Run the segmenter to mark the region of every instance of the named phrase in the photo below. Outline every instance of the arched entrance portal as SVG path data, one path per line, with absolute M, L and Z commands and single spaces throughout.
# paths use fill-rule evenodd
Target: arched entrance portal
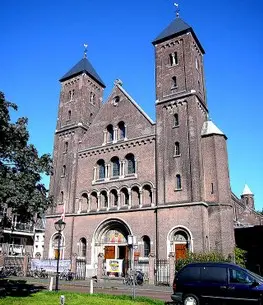
M 120 276 L 126 273 L 128 268 L 129 262 L 128 257 L 129 259 L 128 237 L 131 233 L 130 229 L 126 223 L 119 219 L 110 219 L 100 224 L 96 231 L 94 235 L 95 253 L 95 257 L 98 257 L 98 253 L 103 253 L 104 257 L 104 269 L 103 271 L 105 275 L 116 276 Z M 114 264 L 116 264 L 116 271 L 114 271 Z
M 186 257 L 188 252 L 193 250 L 192 249 L 192 241 L 191 234 L 187 228 L 181 227 L 177 227 L 170 231 L 168 235 L 168 253 L 173 252 L 175 255 L 175 260 Z

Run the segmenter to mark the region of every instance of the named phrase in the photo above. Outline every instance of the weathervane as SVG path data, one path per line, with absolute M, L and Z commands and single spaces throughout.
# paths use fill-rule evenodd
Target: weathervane
M 179 18 L 179 11 L 180 13 L 179 4 L 178 3 L 174 3 L 174 5 L 176 8 L 176 17 Z
M 88 44 L 85 44 L 84 42 L 84 58 L 87 58 L 87 50 Z

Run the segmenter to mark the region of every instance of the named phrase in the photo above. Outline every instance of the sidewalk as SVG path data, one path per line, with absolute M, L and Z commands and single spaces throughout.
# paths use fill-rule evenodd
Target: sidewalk
M 121 279 L 109 278 L 104 278 L 99 281 L 93 280 L 93 286 L 94 288 L 123 290 L 132 289 L 133 285 L 127 285 L 123 284 L 123 280 Z M 150 285 L 146 283 L 145 282 L 142 286 L 138 285 L 135 286 L 137 291 L 138 290 L 152 290 L 159 291 L 172 292 L 172 288 L 168 286 L 160 286 Z M 73 286 L 86 287 L 90 287 L 90 283 L 91 279 L 87 279 L 85 280 L 73 280 L 71 281 L 59 280 L 59 283 L 64 286 Z M 28 283 L 43 283 L 47 284 L 50 282 L 50 278 L 48 279 L 41 279 L 37 278 L 28 277 L 23 279 L 27 280 Z M 55 282 L 55 277 L 54 279 L 54 284 Z

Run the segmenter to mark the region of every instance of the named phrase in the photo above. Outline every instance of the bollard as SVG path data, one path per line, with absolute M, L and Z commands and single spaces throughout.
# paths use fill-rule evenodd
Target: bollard
M 51 276 L 50 279 L 49 287 L 49 291 L 52 291 L 53 289 L 53 276 Z
M 90 282 L 90 294 L 93 294 L 93 279 L 91 279 Z
M 65 297 L 66 296 L 62 295 L 60 297 L 60 305 L 65 305 Z

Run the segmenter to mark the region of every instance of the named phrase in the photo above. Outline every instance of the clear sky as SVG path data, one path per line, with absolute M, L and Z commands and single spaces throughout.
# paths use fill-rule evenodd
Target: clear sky
M 108 1 L 100 0 L 1 0 L 0 35 L 1 50 L 0 63 L 0 90 L 4 92 L 7 99 L 18 104 L 19 108 L 18 116 L 28 116 L 31 142 L 36 145 L 40 153 L 52 153 L 60 86 L 58 79 L 83 57 L 83 43 L 88 43 L 88 58 L 106 85 L 104 100 L 112 90 L 114 79 L 121 78 L 125 89 L 148 114 L 155 121 L 154 50 L 151 42 L 175 17 L 174 0 L 134 0 L 130 1 L 120 0 Z M 223 0 L 219 1 L 203 0 L 180 0 L 180 16 L 193 27 L 206 52 L 205 61 L 206 84 L 210 116 L 216 124 L 228 137 L 228 148 L 232 191 L 239 196 L 242 192 L 245 182 L 255 195 L 256 210 L 263 210 L 263 129 L 262 125 L 263 103 L 262 93 L 263 87 L 263 65 L 262 61 L 263 39 L 263 0 Z

